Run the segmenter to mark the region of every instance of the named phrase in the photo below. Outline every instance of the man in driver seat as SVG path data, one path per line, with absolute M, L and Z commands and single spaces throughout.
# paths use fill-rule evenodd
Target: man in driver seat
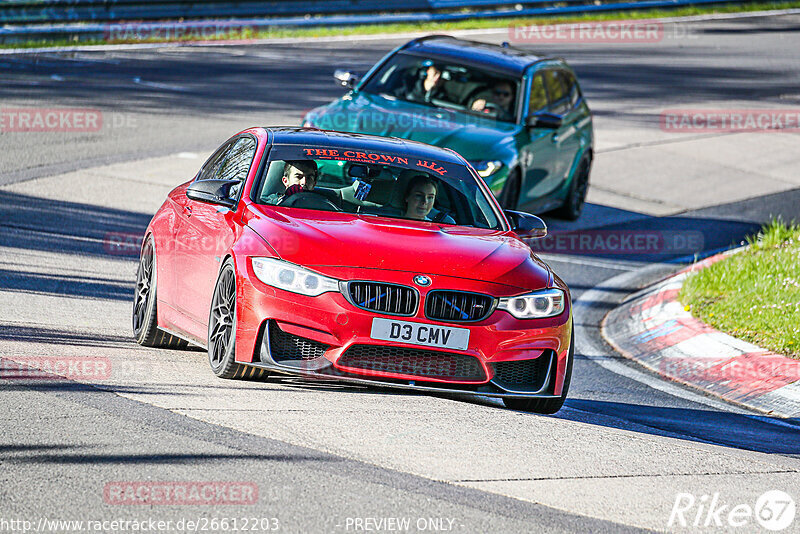
M 265 199 L 265 203 L 274 205 L 298 192 L 305 191 L 312 191 L 316 185 L 318 173 L 318 168 L 316 162 L 312 160 L 290 160 L 285 162 L 282 180 L 285 190 L 283 193 L 272 193 Z
M 289 196 L 295 192 L 304 191 L 312 191 L 316 185 L 318 170 L 316 162 L 312 160 L 292 160 L 287 162 L 283 174 L 282 181 L 286 189 L 284 196 Z M 288 191 L 294 186 L 299 186 L 291 192 Z
M 513 112 L 514 96 L 513 87 L 510 82 L 503 80 L 499 80 L 494 83 L 490 95 L 482 95 L 471 103 L 471 110 L 490 114 L 494 114 L 499 120 L 513 120 Z

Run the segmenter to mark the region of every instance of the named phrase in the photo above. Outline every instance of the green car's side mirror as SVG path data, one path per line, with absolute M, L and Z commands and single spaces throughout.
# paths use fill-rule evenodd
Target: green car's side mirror
M 359 79 L 358 75 L 347 70 L 337 69 L 334 73 L 333 78 L 338 81 L 336 82 L 340 85 L 351 89 L 358 83 Z
M 562 118 L 558 115 L 544 112 L 540 112 L 529 115 L 526 119 L 526 126 L 530 128 L 539 128 L 556 129 L 561 127 L 562 123 Z

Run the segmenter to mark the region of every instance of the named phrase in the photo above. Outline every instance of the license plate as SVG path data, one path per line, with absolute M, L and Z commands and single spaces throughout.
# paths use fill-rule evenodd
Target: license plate
M 404 321 L 377 318 L 373 318 L 371 333 L 371 339 L 406 343 L 420 346 L 464 350 L 468 349 L 468 344 L 470 331 L 465 328 L 447 327 Z

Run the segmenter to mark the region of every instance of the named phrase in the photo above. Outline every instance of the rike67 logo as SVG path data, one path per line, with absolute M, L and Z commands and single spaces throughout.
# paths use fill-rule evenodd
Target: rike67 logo
M 795 503 L 791 496 L 781 490 L 770 490 L 758 497 L 753 505 L 746 503 L 733 503 L 725 501 L 718 493 L 698 497 L 689 493 L 678 493 L 668 520 L 668 527 L 691 527 L 696 530 L 700 528 L 722 528 L 728 531 L 741 528 L 743 532 L 750 532 L 758 525 L 769 531 L 781 531 L 787 529 L 794 521 L 796 510 Z

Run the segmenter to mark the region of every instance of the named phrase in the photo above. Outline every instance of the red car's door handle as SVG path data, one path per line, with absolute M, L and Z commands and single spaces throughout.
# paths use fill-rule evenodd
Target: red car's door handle
M 190 205 L 189 207 L 188 205 L 183 207 L 184 213 L 187 217 L 190 217 L 192 213 L 192 209 Z

